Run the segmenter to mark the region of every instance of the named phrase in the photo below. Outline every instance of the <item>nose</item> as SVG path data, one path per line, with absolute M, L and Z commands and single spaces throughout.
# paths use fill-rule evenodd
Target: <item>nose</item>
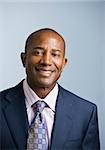
M 43 57 L 41 59 L 41 63 L 48 65 L 51 65 L 51 59 L 52 61 L 51 56 L 49 52 L 45 52 L 43 55 Z

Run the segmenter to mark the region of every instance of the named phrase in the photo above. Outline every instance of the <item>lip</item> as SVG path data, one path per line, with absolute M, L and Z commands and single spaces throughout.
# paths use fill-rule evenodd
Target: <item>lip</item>
M 54 71 L 50 69 L 40 68 L 36 68 L 36 72 L 37 71 L 39 75 L 46 77 L 50 77 L 51 75 Z

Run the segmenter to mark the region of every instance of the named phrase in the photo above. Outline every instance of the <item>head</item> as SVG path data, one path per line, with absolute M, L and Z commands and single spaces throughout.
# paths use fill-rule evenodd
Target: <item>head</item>
M 65 42 L 62 36 L 54 30 L 48 28 L 44 28 L 34 32 L 27 38 L 25 48 L 25 52 L 23 53 L 21 53 L 21 57 L 24 68 L 25 66 L 27 78 L 28 83 L 32 89 L 39 88 L 53 88 L 60 76 L 67 62 L 67 60 L 65 57 Z

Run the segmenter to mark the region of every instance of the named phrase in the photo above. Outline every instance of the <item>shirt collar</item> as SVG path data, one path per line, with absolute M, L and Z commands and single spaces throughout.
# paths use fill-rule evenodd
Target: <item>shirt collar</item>
M 55 112 L 56 98 L 57 100 L 58 90 L 58 84 L 56 84 L 49 94 L 43 99 L 39 98 L 37 94 L 32 90 L 28 84 L 26 78 L 23 82 L 23 88 L 26 99 L 26 108 L 31 107 L 31 105 L 35 103 L 36 101 L 41 100 L 42 100 L 47 103 L 47 105 L 51 108 L 53 112 Z

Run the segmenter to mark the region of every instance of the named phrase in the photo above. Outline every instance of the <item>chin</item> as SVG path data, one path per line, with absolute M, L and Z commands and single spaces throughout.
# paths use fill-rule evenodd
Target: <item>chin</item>
M 49 88 L 55 85 L 55 83 L 49 82 L 41 82 L 37 83 L 38 86 L 44 88 Z
M 45 83 L 40 83 L 39 86 L 43 88 L 48 88 L 52 86 L 51 84 Z

